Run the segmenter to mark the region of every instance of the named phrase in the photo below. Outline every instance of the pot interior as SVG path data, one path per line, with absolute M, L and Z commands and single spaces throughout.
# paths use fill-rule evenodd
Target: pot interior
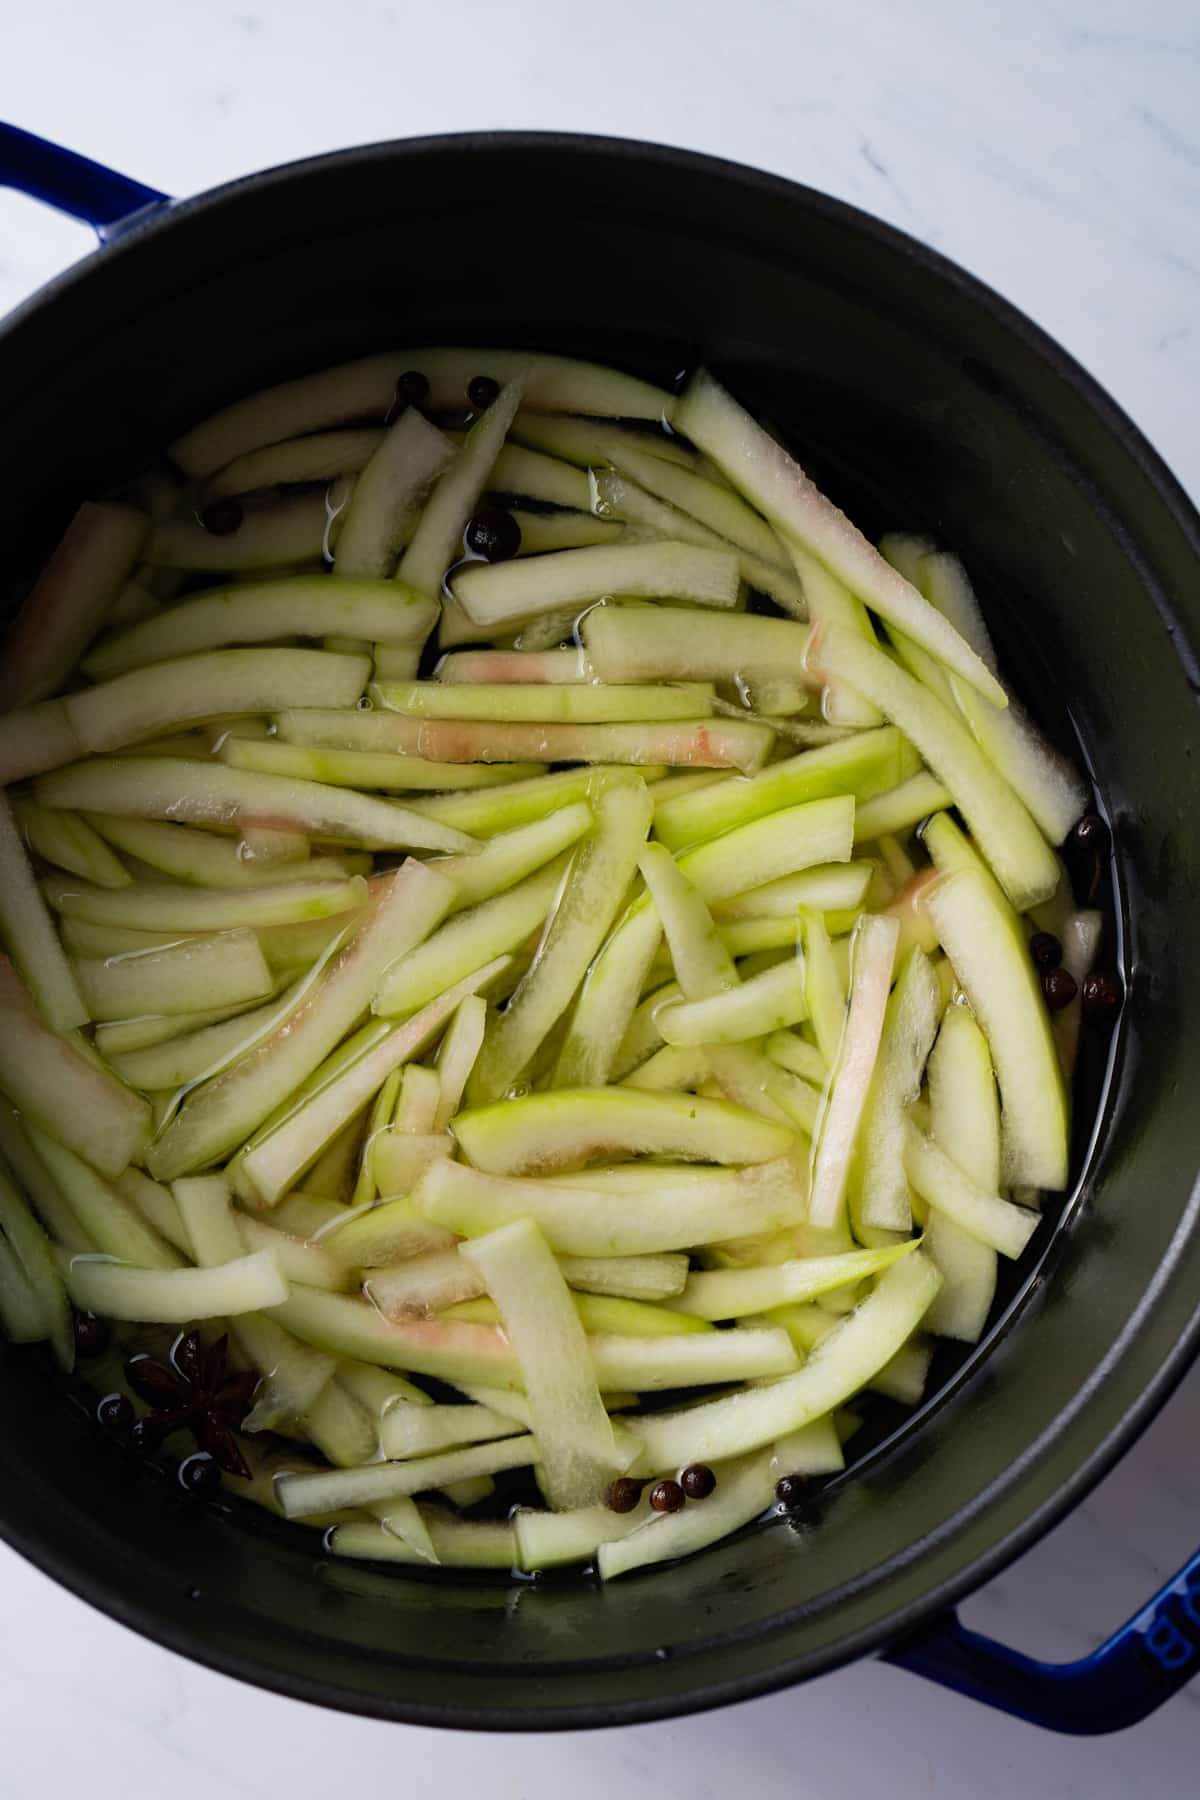
M 590 1723 L 683 1710 L 812 1673 L 880 1640 L 996 1563 L 1093 1476 L 1182 1362 L 1200 1279 L 1192 1189 L 1200 1157 L 1198 965 L 1190 950 L 1199 884 L 1195 516 L 1128 425 L 1031 326 L 927 252 L 846 208 L 786 184 L 681 154 L 591 140 L 478 137 L 356 151 L 235 186 L 138 229 L 27 308 L 0 338 L 0 516 L 12 571 L 35 567 L 78 499 L 130 474 L 185 425 L 266 382 L 377 348 L 445 342 L 527 344 L 607 359 L 666 383 L 701 359 L 785 432 L 803 461 L 865 530 L 920 529 L 964 556 L 1019 691 L 1047 728 L 1090 766 L 1119 851 L 1109 922 L 1130 995 L 1117 1035 L 1085 1058 L 1075 1144 L 1076 1185 L 1007 1287 L 986 1343 L 970 1354 L 940 1351 L 929 1402 L 911 1417 L 881 1405 L 864 1433 L 869 1453 L 822 1495 L 820 1526 L 758 1525 L 691 1561 L 599 1588 L 574 1576 L 513 1583 L 332 1563 L 309 1531 L 186 1501 L 151 1471 L 132 1469 L 45 1373 L 40 1352 L 7 1351 L 0 1372 L 0 1530 L 51 1573 L 134 1626 L 219 1667 L 318 1701 L 395 1717 L 492 1726 Z

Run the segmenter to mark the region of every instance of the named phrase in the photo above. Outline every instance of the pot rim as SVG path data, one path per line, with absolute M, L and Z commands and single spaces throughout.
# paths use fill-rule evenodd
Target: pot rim
M 493 1731 L 573 1730 L 678 1717 L 770 1693 L 877 1652 L 995 1576 L 1056 1524 L 1114 1465 L 1155 1416 L 1200 1352 L 1200 1315 L 1198 1309 L 1133 1405 L 1054 1493 L 1016 1527 L 907 1607 L 902 1627 L 888 1615 L 829 1648 L 800 1657 L 783 1658 L 764 1671 L 706 1682 L 681 1695 L 512 1710 L 493 1706 L 386 1701 L 357 1689 L 306 1677 L 210 1641 L 166 1616 L 126 1599 L 115 1579 L 97 1579 L 0 1515 L 0 1537 L 61 1586 L 147 1638 L 216 1671 L 282 1695 L 358 1715 L 424 1725 Z M 1113 438 L 1155 492 L 1200 565 L 1200 512 L 1139 427 L 1089 372 L 1044 329 L 979 278 L 912 236 L 859 208 L 803 183 L 704 153 L 648 141 L 582 133 L 513 130 L 460 132 L 379 141 L 272 166 L 182 199 L 146 207 L 115 228 L 104 244 L 68 267 L 0 321 L 0 340 L 11 336 L 44 307 L 89 279 L 98 264 L 137 255 L 141 245 L 252 190 L 278 188 L 320 172 L 455 154 L 477 156 L 508 151 L 554 155 L 578 154 L 642 165 L 660 165 L 736 185 L 840 224 L 919 268 L 933 283 L 954 290 L 1027 349 L 1079 398 L 1108 438 Z M 1195 1183 L 1169 1249 L 1125 1332 L 1055 1427 L 1057 1439 L 1141 1331 L 1157 1285 L 1169 1278 L 1189 1237 L 1200 1225 L 1200 1183 Z M 1174 645 L 1193 676 L 1198 668 L 1195 650 L 1181 632 Z M 755 1635 L 780 1635 L 791 1622 L 785 1614 L 762 1623 Z M 971 1512 L 987 1507 L 990 1488 L 979 1495 Z M 1029 1459 L 1046 1446 L 1046 1436 L 1030 1445 Z

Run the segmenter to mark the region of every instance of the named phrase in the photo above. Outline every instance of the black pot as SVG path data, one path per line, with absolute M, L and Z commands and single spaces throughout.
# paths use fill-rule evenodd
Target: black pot
M 1200 724 L 1196 711 L 1200 520 L 1145 441 L 1072 360 L 1016 312 L 934 253 L 846 206 L 777 179 L 684 153 L 601 139 L 496 134 L 417 141 L 348 152 L 258 176 L 181 205 L 11 131 L 0 139 L 0 176 L 103 226 L 109 245 L 30 301 L 0 334 L 0 523 L 10 564 L 42 556 L 75 501 L 134 468 L 145 451 L 238 394 L 299 371 L 402 341 L 518 342 L 586 351 L 662 380 L 701 357 L 790 432 L 803 455 L 868 528 L 924 528 L 964 554 L 986 597 L 1006 656 L 1053 730 L 1078 733 L 1119 846 L 1116 914 L 1130 996 L 1103 1081 L 1098 1129 L 1077 1147 L 1078 1182 L 1053 1229 L 1048 1223 L 983 1345 L 824 1497 L 819 1528 L 763 1523 L 691 1561 L 597 1588 L 575 1579 L 529 1583 L 418 1576 L 323 1560 L 310 1533 L 176 1501 L 148 1472 L 135 1475 L 56 1397 L 29 1355 L 10 1354 L 0 1374 L 0 1532 L 58 1580 L 137 1630 L 228 1673 L 334 1708 L 429 1724 L 522 1729 L 640 1721 L 746 1697 L 878 1650 L 1068 1730 L 1109 1729 L 1145 1712 L 1200 1659 L 1200 1563 L 1097 1660 L 1055 1676 L 959 1631 L 944 1609 L 1034 1540 L 1094 1483 L 1160 1404 L 1196 1351 L 1199 1334 L 1200 966 L 1192 937 L 1200 888 Z

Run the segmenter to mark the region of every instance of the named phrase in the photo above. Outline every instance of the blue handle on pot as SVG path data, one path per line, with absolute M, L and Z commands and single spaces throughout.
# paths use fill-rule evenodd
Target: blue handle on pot
M 12 125 L 0 122 L 0 185 L 16 189 L 92 226 L 104 244 L 136 215 L 167 202 L 170 196 Z
M 1036 1660 L 965 1627 L 954 1612 L 942 1615 L 885 1653 L 885 1660 L 1029 1722 L 1067 1734 L 1087 1736 L 1119 1731 L 1144 1719 L 1200 1671 L 1200 1557 L 1200 1552 L 1138 1613 L 1093 1653 L 1074 1662 L 1054 1664 Z

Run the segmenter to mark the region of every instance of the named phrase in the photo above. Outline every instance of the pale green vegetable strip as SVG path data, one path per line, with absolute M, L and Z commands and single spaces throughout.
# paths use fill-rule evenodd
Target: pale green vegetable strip
M 937 1270 L 919 1251 L 906 1256 L 886 1270 L 869 1296 L 817 1346 L 802 1369 L 784 1379 L 684 1410 L 623 1420 L 644 1446 L 635 1468 L 646 1473 L 678 1468 L 694 1460 L 710 1461 L 745 1453 L 780 1438 L 829 1413 L 869 1383 L 878 1372 L 906 1342 L 930 1306 L 941 1283 Z
M 65 1282 L 76 1306 L 111 1318 L 181 1324 L 192 1320 L 234 1315 L 281 1303 L 287 1296 L 288 1286 L 269 1252 L 262 1252 L 210 1269 L 146 1269 L 60 1252 Z
M 65 1287 L 49 1239 L 22 1196 L 0 1165 L 0 1227 L 34 1299 L 40 1323 L 40 1335 L 49 1339 L 60 1367 L 69 1372 L 74 1367 L 75 1353 L 72 1317 Z
M 332 633 L 360 639 L 422 643 L 436 622 L 436 609 L 426 597 L 388 582 L 316 576 L 247 583 L 211 590 L 103 640 L 85 660 L 83 667 L 92 680 L 100 681 L 149 664 L 230 645 L 265 644 L 288 637 L 323 638 Z M 344 529 L 337 548 L 340 566 L 345 538 Z
M 500 1310 L 504 1328 L 518 1360 L 541 1455 L 540 1459 L 548 1501 L 557 1510 L 596 1502 L 619 1466 L 611 1425 L 601 1399 L 583 1328 L 560 1270 L 542 1234 L 531 1219 L 518 1220 L 464 1246 L 461 1255 L 482 1275 Z
M 388 880 L 381 895 L 356 932 L 277 1028 L 221 1073 L 194 1091 L 147 1157 L 151 1173 L 164 1180 L 203 1166 L 240 1143 L 316 1069 L 365 1011 L 387 961 L 426 936 L 444 915 L 453 898 L 453 887 L 428 866 L 409 860 Z
M 732 990 L 707 999 L 664 1005 L 656 1019 L 667 1045 L 696 1045 L 746 1042 L 802 1021 L 808 1014 L 806 973 L 802 960 L 796 959 L 767 969 Z
M 1005 712 L 979 704 L 974 691 L 951 676 L 951 691 L 978 742 L 1021 798 L 1051 843 L 1060 844 L 1087 805 L 1088 788 L 1071 764 L 1046 743 L 1019 706 L 1012 703 Z M 923 554 L 917 563 L 916 580 L 926 598 L 949 620 L 992 671 L 996 671 L 996 658 L 982 614 L 961 561 L 945 553 Z
M 378 1191 L 374 1169 L 374 1142 L 377 1136 L 390 1126 L 400 1094 L 404 1072 L 403 1066 L 391 1071 L 371 1103 L 359 1158 L 358 1171 L 350 1202 L 352 1208 L 366 1207 L 375 1201 Z
M 6 958 L 0 958 L 0 1089 L 28 1121 L 44 1127 L 71 1148 L 87 1156 L 97 1168 L 116 1175 L 143 1150 L 150 1131 L 150 1111 L 144 1099 L 128 1090 L 82 1049 L 83 1040 L 58 1037 L 38 1018 L 29 996 Z
M 328 431 L 295 437 L 280 443 L 272 443 L 234 458 L 204 484 L 207 496 L 240 495 L 281 484 L 329 481 L 341 475 L 355 474 L 365 466 L 385 435 L 381 428 L 364 428 Z
M 455 912 L 504 891 L 575 844 L 591 828 L 594 818 L 592 806 L 580 800 L 562 805 L 544 818 L 490 835 L 480 851 L 446 858 L 436 864 L 440 872 L 454 883 L 457 895 Z M 593 800 L 614 780 L 609 776 L 599 777 L 589 797 Z M 620 785 L 627 785 L 636 779 L 626 772 L 615 778 Z
M 146 818 L 172 819 L 215 827 L 260 823 L 297 829 L 321 838 L 381 848 L 469 851 L 473 840 L 404 806 L 336 787 L 174 757 L 124 756 L 110 759 L 93 759 L 38 779 L 35 797 L 41 804 Z
M 661 844 L 648 844 L 639 858 L 639 866 L 663 926 L 677 980 L 687 1001 L 698 1001 L 737 987 L 738 977 L 732 958 L 720 938 L 701 892 Z M 665 1040 L 672 1041 L 655 1018 Z
M 463 979 L 400 1025 L 387 1032 L 382 1041 L 338 1070 L 308 1097 L 300 1100 L 275 1127 L 268 1124 L 264 1134 L 239 1156 L 238 1189 L 252 1194 L 260 1204 L 272 1206 L 294 1185 L 337 1132 L 367 1104 L 393 1070 L 422 1051 L 455 1011 L 462 999 L 503 971 L 504 959 L 497 959 Z
M 44 860 L 98 885 L 115 888 L 127 886 L 133 878 L 92 826 L 80 816 L 66 811 L 44 808 L 27 799 L 19 799 L 13 802 L 16 819 L 32 849 Z
M 736 554 L 678 542 L 660 541 L 645 544 L 601 545 L 551 553 L 532 563 L 518 559 L 507 563 L 469 565 L 455 574 L 451 589 L 473 623 L 496 627 L 572 607 L 583 608 L 611 594 L 685 599 L 703 607 L 730 608 L 735 604 L 740 577 Z
M 908 778 L 893 789 L 862 802 L 856 807 L 855 830 L 855 844 L 868 843 L 890 833 L 901 833 L 915 826 L 929 815 L 953 804 L 953 797 L 948 789 L 926 770 Z
M 652 820 L 653 807 L 645 784 L 635 778 L 606 786 L 594 799 L 595 829 L 582 843 L 572 862 L 559 902 L 529 971 L 503 1013 L 492 1020 L 470 1081 L 472 1100 L 485 1100 L 501 1094 L 518 1078 L 572 998 L 587 967 L 599 947 L 634 874 L 636 858 Z
M 713 459 L 748 501 L 757 507 L 784 537 L 805 547 L 855 594 L 888 622 L 899 627 L 940 661 L 955 669 L 999 707 L 1007 704 L 1004 692 L 978 657 L 939 613 L 881 557 L 877 550 L 815 486 L 800 467 L 704 369 L 694 375 L 672 409 L 672 425 Z
M 875 1275 L 915 1247 L 915 1239 L 904 1244 L 881 1249 L 858 1250 L 830 1256 L 796 1259 L 768 1266 L 691 1273 L 683 1291 L 673 1303 L 675 1309 L 704 1319 L 727 1320 L 768 1311 L 781 1305 L 808 1300 Z
M 133 1087 L 150 1090 L 188 1086 L 219 1071 L 236 1055 L 248 1049 L 290 1009 L 298 995 L 293 988 L 252 1010 L 237 1009 L 235 1016 L 188 1031 L 163 1043 L 128 1052 L 110 1054 L 108 1060 L 116 1075 Z M 186 1027 L 191 1020 L 180 1021 Z
M 488 482 L 489 489 L 509 494 L 520 495 L 561 507 L 586 512 L 590 502 L 588 474 L 561 459 L 515 444 L 505 443 L 495 460 Z
M 607 780 L 628 778 L 625 770 L 614 766 L 594 765 L 563 770 L 528 780 L 515 781 L 494 792 L 483 794 L 451 794 L 413 801 L 411 809 L 426 817 L 491 840 L 498 833 L 531 823 L 545 822 L 549 816 L 577 801 L 588 801 Z M 642 766 L 641 777 L 649 782 L 665 773 L 661 765 Z
M 575 1289 L 599 1295 L 614 1295 L 648 1301 L 667 1299 L 682 1292 L 688 1273 L 687 1257 L 663 1253 L 662 1255 L 597 1257 L 560 1257 L 560 1268 L 568 1284 Z
M 874 1230 L 908 1231 L 913 1222 L 904 1166 L 904 1139 L 906 1108 L 919 1096 L 925 1065 L 938 1031 L 942 1008 L 940 985 L 929 958 L 918 947 L 912 951 L 900 974 L 888 1005 L 878 1062 L 865 1113 L 860 1147 L 861 1167 L 856 1223 Z
M 23 1125 L 18 1115 L 6 1101 L 0 1101 L 0 1153 L 33 1204 L 38 1216 L 58 1245 L 69 1250 L 88 1251 L 95 1247 L 61 1192 L 60 1187 L 34 1149 L 27 1124 Z
M 580 723 L 703 718 L 712 698 L 711 685 L 699 683 L 646 686 L 607 686 L 600 684 L 496 684 L 444 685 L 438 681 L 417 681 L 406 683 L 388 682 L 372 684 L 372 698 L 385 708 L 418 718 Z
M 701 1504 L 684 1508 L 674 1515 L 654 1514 L 636 1530 L 600 1545 L 597 1557 L 598 1571 L 605 1581 L 648 1564 L 695 1553 L 753 1520 L 772 1503 L 777 1476 L 771 1456 L 762 1453 L 717 1468 L 718 1488 Z
M 706 612 L 701 622 L 692 610 L 656 604 L 651 607 L 595 606 L 578 625 L 584 648 L 596 676 L 607 682 L 625 683 L 655 680 L 739 680 L 749 683 L 786 676 L 810 687 L 819 686 L 818 678 L 808 670 L 805 662 L 810 628 L 791 620 L 750 614 Z
M 710 904 L 816 864 L 850 860 L 853 831 L 854 799 L 846 796 L 802 803 L 752 821 L 685 852 L 678 865 Z
M 460 1002 L 445 1032 L 436 1058 L 441 1092 L 434 1122 L 434 1132 L 445 1132 L 459 1108 L 468 1080 L 483 1043 L 486 1020 L 486 1002 L 478 993 L 465 996 Z
M 873 629 L 864 607 L 826 567 L 793 539 L 788 544 L 792 562 L 801 581 L 808 616 L 814 625 L 836 626 L 874 642 Z M 829 724 L 850 726 L 861 729 L 880 725 L 881 716 L 877 708 L 842 681 L 832 681 L 826 685 L 822 697 L 822 715 Z
M 821 914 L 832 915 L 836 922 L 850 914 L 847 930 L 862 910 L 877 864 L 861 860 L 844 864 L 834 863 L 803 870 L 777 879 L 715 903 L 714 910 L 720 921 L 784 918 L 794 920 L 797 910 L 803 907 Z
M 315 704 L 277 712 L 278 734 L 287 742 L 466 763 L 529 760 L 540 762 L 572 761 L 656 768 L 666 765 L 736 768 L 751 774 L 762 766 L 776 741 L 771 727 L 742 718 L 715 720 L 708 716 L 629 723 L 573 723 L 434 719 L 415 718 L 382 709 L 326 708 Z M 235 747 L 228 750 L 230 758 L 245 753 Z
M 132 1165 L 111 1181 L 115 1192 L 129 1202 L 154 1230 L 189 1261 L 196 1259 L 194 1245 L 170 1190 L 152 1180 L 141 1170 Z M 240 1247 L 235 1246 L 230 1255 L 240 1254 Z
M 810 651 L 810 660 L 823 670 L 849 678 L 859 690 L 877 702 L 884 714 L 906 734 L 939 780 L 949 789 L 1001 885 L 1019 911 L 1038 903 L 1054 891 L 1058 881 L 1058 864 L 1026 808 L 980 750 L 960 718 L 877 648 L 841 632 L 828 631 Z
M 330 524 L 324 494 L 299 493 L 272 499 L 247 510 L 235 533 L 223 536 L 209 532 L 197 517 L 180 515 L 159 521 L 151 532 L 144 557 L 155 571 L 207 571 L 229 575 L 250 572 L 259 575 L 315 571 Z
M 456 458 L 455 447 L 414 407 L 407 407 L 381 438 L 358 478 L 340 521 L 334 568 L 338 576 L 382 578 L 391 574 L 402 545 L 414 535 L 421 505 L 430 486 Z M 363 632 L 368 637 L 384 633 Z M 413 581 L 414 590 L 424 584 Z
M 632 1019 L 646 977 L 658 949 L 663 932 L 656 910 L 631 911 L 601 950 L 584 977 L 555 1063 L 553 1086 L 603 1086 L 613 1075 L 620 1045 Z
M 384 1462 L 365 1467 L 307 1475 L 284 1473 L 277 1478 L 276 1490 L 285 1517 L 294 1518 L 423 1492 L 478 1475 L 527 1466 L 538 1458 L 539 1448 L 535 1437 L 523 1436 L 396 1462 Z
M 833 952 L 828 932 L 821 916 L 807 909 L 800 909 L 800 931 L 806 975 L 806 997 L 818 1049 L 828 1072 L 836 1068 L 845 1025 L 847 993 L 845 980 Z
M 671 849 L 680 850 L 735 827 L 801 803 L 850 793 L 862 801 L 889 789 L 900 779 L 905 760 L 900 732 L 889 726 L 779 761 L 744 781 L 735 780 L 682 795 L 656 807 L 655 834 Z
M 14 1344 L 42 1342 L 47 1334 L 43 1310 L 12 1249 L 4 1238 L 0 1236 L 0 1325 L 8 1342 Z
M 697 470 L 701 467 L 697 454 L 679 438 L 659 430 L 645 430 L 604 419 L 549 415 L 531 410 L 521 410 L 514 422 L 511 434 L 516 441 L 585 468 L 619 462 L 622 455 L 630 449 L 652 455 L 680 467 Z M 657 423 L 662 416 L 649 408 L 635 416 L 624 408 L 613 408 L 613 412 L 627 418 L 639 416 Z
M 736 1237 L 768 1232 L 800 1221 L 808 1208 L 805 1181 L 788 1160 L 745 1170 L 706 1171 L 699 1187 L 671 1167 L 659 1170 L 651 1192 L 608 1193 L 599 1179 L 593 1188 L 492 1176 L 445 1160 L 430 1165 L 413 1193 L 413 1204 L 426 1217 L 465 1235 L 477 1235 L 524 1216 L 535 1219 L 555 1250 L 573 1256 L 637 1255 L 679 1250 Z M 586 1184 L 587 1171 L 571 1179 Z
M 300 1423 L 305 1433 L 335 1468 L 354 1469 L 370 1460 L 377 1453 L 378 1435 L 375 1421 L 350 1393 L 341 1387 L 336 1375 L 321 1390 L 302 1416 Z
M 57 692 L 70 676 L 78 660 L 104 622 L 139 557 L 150 525 L 145 513 L 128 506 L 87 501 L 79 509 L 41 571 L 4 638 L 0 707 L 6 713 Z
M 997 1193 L 1000 1183 L 1000 1116 L 991 1062 L 984 1036 L 966 1008 L 952 1005 L 946 1009 L 928 1067 L 932 1137 L 973 1182 L 987 1193 Z M 943 1212 L 933 1208 L 929 1214 L 924 1239 L 926 1251 L 942 1272 L 944 1285 L 928 1315 L 929 1330 L 968 1342 L 977 1342 L 982 1335 L 994 1296 L 997 1277 L 997 1253 Z
M 62 703 L 81 743 L 92 752 L 117 749 L 168 728 L 225 713 L 258 713 L 317 703 L 318 697 L 331 706 L 353 706 L 370 676 L 369 658 L 302 649 L 240 649 L 209 652 L 133 670 L 66 697 Z
M 0 788 L 0 931 L 13 961 L 32 994 L 43 1019 L 55 1032 L 68 1032 L 86 1023 L 92 1014 L 57 935 L 20 836 L 7 794 Z
M 604 1154 L 670 1156 L 704 1162 L 757 1164 L 788 1155 L 795 1147 L 793 1132 L 730 1103 L 682 1095 L 607 1088 L 596 1090 L 560 1090 L 522 1095 L 458 1114 L 452 1128 L 464 1154 L 476 1168 L 497 1175 L 543 1173 L 580 1167 L 584 1161 Z
M 363 1291 L 375 1306 L 388 1318 L 425 1315 L 442 1311 L 465 1300 L 472 1300 L 486 1292 L 483 1278 L 460 1256 L 456 1245 L 443 1250 L 434 1250 L 373 1271 L 363 1285 Z
M 93 888 L 70 877 L 53 876 L 44 881 L 41 888 L 56 911 L 73 918 L 143 930 L 175 932 L 214 932 L 230 928 L 254 928 L 335 916 L 364 905 L 369 891 L 361 875 L 335 880 L 294 881 L 256 887 L 203 889 L 176 883 L 136 882 L 124 889 Z
M 82 1159 L 35 1126 L 26 1125 L 30 1145 L 80 1224 L 84 1234 L 97 1252 L 149 1269 L 169 1270 L 178 1267 L 181 1258 L 146 1222 L 137 1208 Z
M 887 1004 L 899 929 L 896 921 L 866 914 L 857 929 L 848 1009 L 831 1084 L 814 1143 L 809 1212 L 809 1222 L 819 1229 L 834 1230 L 843 1226 L 850 1164 L 877 1058 Z
M 1002 1255 L 1014 1260 L 1021 1255 L 1040 1222 L 1040 1215 L 977 1186 L 944 1151 L 909 1121 L 904 1132 L 904 1165 L 909 1181 L 930 1206 L 936 1208 Z
M 522 397 L 525 385 L 523 373 L 518 371 L 469 431 L 459 456 L 438 482 L 422 512 L 413 536 L 399 563 L 397 579 L 435 597 L 439 596 L 446 571 L 460 557 L 463 532 L 486 485 Z
M 567 868 L 561 856 L 508 890 L 454 915 L 424 942 L 389 965 L 372 1000 L 372 1011 L 387 1016 L 402 1016 L 422 1006 L 468 972 L 499 956 L 518 949 L 550 914 Z
M 447 1133 L 418 1133 L 390 1130 L 379 1135 L 372 1152 L 377 1184 L 382 1195 L 405 1194 L 414 1186 L 431 1162 L 453 1154 L 456 1147 L 453 1138 Z
M 222 747 L 222 759 L 228 766 L 336 786 L 408 793 L 416 791 L 485 788 L 503 784 L 508 780 L 536 776 L 545 768 L 541 761 L 484 764 L 437 762 L 412 753 L 320 747 L 310 748 L 271 739 L 263 742 L 231 740 Z
M 697 1045 L 679 1046 L 665 1044 L 624 1078 L 621 1085 L 659 1091 L 696 1091 L 711 1077 L 712 1071 L 702 1043 Z
M 458 1445 L 488 1442 L 519 1435 L 523 1428 L 518 1422 L 484 1406 L 462 1406 L 454 1405 L 412 1406 L 401 1402 L 390 1407 L 381 1420 L 380 1443 L 385 1459 L 396 1460 L 448 1450 Z
M 630 475 L 643 487 L 702 523 L 715 534 L 767 561 L 782 564 L 788 553 L 769 525 L 728 488 L 692 470 L 667 461 L 657 454 L 657 446 L 652 439 L 643 450 L 632 445 L 620 447 L 615 456 L 616 466 Z
M 588 678 L 586 661 L 580 648 L 567 648 L 537 653 L 508 650 L 488 650 L 453 652 L 442 656 L 435 669 L 435 680 L 448 684 L 477 684 L 584 683 Z
M 676 540 L 723 552 L 735 549 L 742 580 L 772 597 L 785 613 L 805 620 L 808 616 L 800 583 L 778 560 L 761 556 L 738 545 L 676 506 L 665 501 L 616 471 L 594 470 L 590 472 L 594 490 L 593 509 L 605 518 L 626 520 L 635 537 Z M 729 500 L 739 504 L 728 489 L 717 489 Z
M 828 1065 L 819 1049 L 793 1032 L 781 1031 L 771 1035 L 764 1046 L 766 1054 L 782 1068 L 811 1083 L 822 1086 L 828 1074 Z
M 1068 1178 L 1068 1102 L 1050 1023 L 1020 921 L 979 875 L 964 867 L 930 888 L 926 908 L 988 1042 L 1000 1090 L 1003 1174 L 1008 1182 L 1061 1192 Z
M 583 360 L 521 350 L 458 347 L 404 348 L 376 354 L 293 379 L 235 402 L 177 439 L 170 448 L 172 460 L 190 476 L 205 475 L 248 450 L 357 418 L 384 415 L 394 400 L 397 379 L 410 368 L 422 372 L 430 383 L 429 405 L 432 410 L 461 408 L 469 381 L 483 373 L 500 382 L 524 377 L 526 407 L 552 413 L 593 413 L 659 422 L 670 399 L 665 390 L 622 372 Z M 567 422 L 591 428 L 591 420 Z
M 337 856 L 305 857 L 291 861 L 271 860 L 247 856 L 242 843 L 215 834 L 160 820 L 120 817 L 100 812 L 91 816 L 96 834 L 121 850 L 178 881 L 215 888 L 338 880 L 367 871 L 367 859 L 348 852 Z
M 531 1572 L 570 1563 L 591 1561 L 600 1546 L 623 1538 L 655 1516 L 649 1506 L 649 1489 L 645 1489 L 634 1510 L 627 1514 L 617 1514 L 604 1503 L 559 1513 L 530 1508 L 517 1509 L 513 1521 L 517 1540 L 520 1568 Z
M 197 1013 L 213 1004 L 234 1005 L 270 994 L 274 983 L 253 931 L 226 931 L 157 950 L 103 959 L 82 959 L 75 962 L 75 972 L 93 1018 L 117 1020 L 145 1013 Z
M 329 1548 L 334 1555 L 362 1560 L 416 1564 L 432 1561 L 443 1567 L 510 1569 L 516 1566 L 519 1552 L 514 1527 L 501 1521 L 462 1520 L 442 1517 L 431 1510 L 426 1523 L 434 1557 L 424 1556 L 405 1530 L 401 1532 L 390 1510 L 381 1524 L 348 1522 L 335 1525 L 329 1535 Z M 389 1509 L 401 1504 L 394 1500 L 385 1504 Z

